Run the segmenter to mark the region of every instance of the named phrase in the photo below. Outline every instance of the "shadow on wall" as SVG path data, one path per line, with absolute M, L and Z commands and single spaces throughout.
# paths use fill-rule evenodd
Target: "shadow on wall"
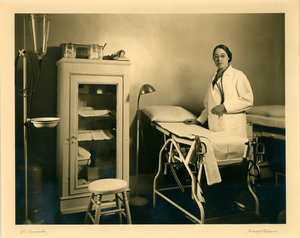
M 149 174 L 156 173 L 158 169 L 158 165 L 159 153 L 164 143 L 164 139 L 163 134 L 151 126 L 151 122 L 149 118 L 143 113 L 141 113 L 140 141 L 139 146 L 140 144 L 139 159 L 139 174 Z M 135 171 L 135 160 L 130 160 L 131 164 L 130 169 L 131 172 Z M 131 175 L 135 175 L 135 172 L 131 174 Z

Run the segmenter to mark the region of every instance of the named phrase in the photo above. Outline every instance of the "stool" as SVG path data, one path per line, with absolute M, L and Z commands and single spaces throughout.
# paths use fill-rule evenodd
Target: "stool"
M 101 179 L 93 182 L 89 184 L 88 188 L 91 193 L 90 199 L 88 205 L 84 224 L 87 224 L 89 219 L 90 218 L 94 224 L 99 224 L 101 215 L 111 215 L 119 212 L 120 223 L 122 224 L 122 214 L 127 220 L 127 224 L 132 224 L 128 201 L 127 197 L 126 192 L 129 191 L 127 182 L 123 180 L 119 179 Z M 101 200 L 103 195 L 107 195 L 109 194 L 115 194 L 116 209 L 107 211 L 101 212 Z M 92 215 L 91 212 L 93 205 L 95 205 L 95 216 Z M 121 204 L 120 201 L 122 201 L 124 205 L 124 208 L 121 208 Z M 118 193 L 122 193 L 122 199 Z

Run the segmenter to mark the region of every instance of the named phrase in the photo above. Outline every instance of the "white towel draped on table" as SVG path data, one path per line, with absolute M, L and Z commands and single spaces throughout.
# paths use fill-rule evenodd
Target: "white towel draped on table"
M 218 161 L 222 162 L 225 161 L 236 161 L 237 159 L 241 161 L 245 154 L 245 144 L 248 140 L 239 136 L 235 136 L 224 132 L 214 132 L 202 127 L 198 125 L 188 125 L 184 123 L 156 123 L 168 131 L 177 136 L 182 138 L 195 139 L 195 135 L 200 136 L 201 141 L 205 144 L 207 148 L 207 152 L 204 156 L 204 167 L 206 174 L 207 181 L 208 185 L 210 185 L 221 182 L 221 179 L 218 167 Z
M 246 151 L 246 145 L 247 139 L 239 136 L 235 136 L 224 132 L 214 132 L 197 125 L 188 125 L 184 123 L 163 123 L 155 122 L 159 125 L 164 129 L 181 138 L 186 138 L 194 140 L 196 135 L 200 136 L 200 140 L 206 145 L 207 151 L 203 156 L 204 166 L 206 176 L 207 184 L 211 185 L 222 182 L 218 166 L 218 164 L 235 162 L 242 161 L 242 159 L 245 155 Z M 200 172 L 198 175 L 197 191 L 196 192 L 197 196 L 201 202 L 205 202 L 200 185 Z

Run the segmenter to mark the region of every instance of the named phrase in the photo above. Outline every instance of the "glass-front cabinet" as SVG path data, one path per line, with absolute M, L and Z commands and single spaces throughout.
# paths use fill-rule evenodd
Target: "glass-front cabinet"
M 122 151 L 122 121 L 122 117 L 118 117 L 117 113 L 122 113 L 122 77 L 104 76 L 93 76 L 71 75 L 71 88 L 70 101 L 71 105 L 70 130 L 71 141 L 70 148 L 70 158 L 77 158 L 70 161 L 70 169 L 71 194 L 87 192 L 86 188 L 89 183 L 98 179 L 122 177 L 122 160 L 116 162 L 116 158 L 122 156 L 117 154 L 116 148 L 119 148 L 118 152 Z
M 86 209 L 89 193 L 88 188 L 88 184 L 97 179 L 114 178 L 120 178 L 126 180 L 129 184 L 129 106 L 128 69 L 130 62 L 78 59 L 62 59 L 57 62 L 58 70 L 58 116 L 61 117 L 61 122 L 58 128 L 57 139 L 57 172 L 59 182 L 61 186 L 60 192 L 61 198 L 61 210 L 62 214 L 85 211 Z M 106 200 L 113 199 L 108 196 Z

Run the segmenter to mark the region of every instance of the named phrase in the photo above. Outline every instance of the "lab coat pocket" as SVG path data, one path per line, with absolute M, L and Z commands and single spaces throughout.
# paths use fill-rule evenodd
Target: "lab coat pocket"
M 221 124 L 222 130 L 224 130 L 224 131 L 234 135 L 244 136 L 245 132 L 246 126 L 245 116 L 244 113 L 240 113 L 236 114 L 223 114 Z

